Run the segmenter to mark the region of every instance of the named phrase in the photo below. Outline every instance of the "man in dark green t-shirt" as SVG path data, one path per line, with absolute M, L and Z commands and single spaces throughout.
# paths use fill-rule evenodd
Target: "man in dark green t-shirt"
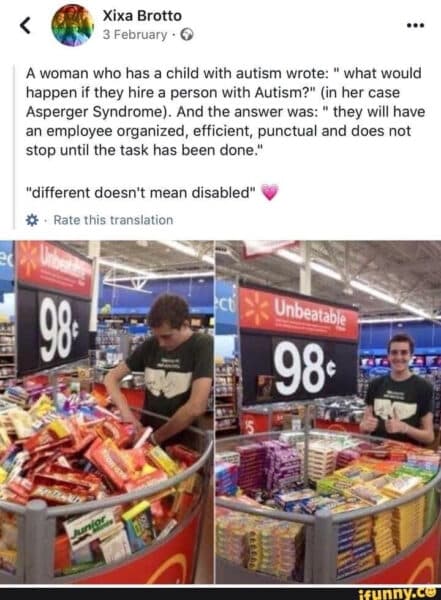
M 369 383 L 366 399 L 367 407 L 360 425 L 361 432 L 403 441 L 425 445 L 431 444 L 434 440 L 433 419 L 433 389 L 430 383 L 410 371 L 409 366 L 414 350 L 414 343 L 412 338 L 406 334 L 397 334 L 390 339 L 388 346 L 388 356 L 391 367 L 391 374 L 373 380 Z
M 207 334 L 196 333 L 191 330 L 189 308 L 184 299 L 177 295 L 164 294 L 155 301 L 148 315 L 148 323 L 152 331 L 153 335 L 134 351 L 128 359 L 111 370 L 106 376 L 104 382 L 113 402 L 117 405 L 124 420 L 134 423 L 139 433 L 142 429 L 142 425 L 132 413 L 120 388 L 120 381 L 132 371 L 144 372 L 146 397 L 144 407 L 153 412 L 170 417 L 169 421 L 157 429 L 151 437 L 152 441 L 159 444 L 188 427 L 195 419 L 206 411 L 213 377 L 213 337 Z

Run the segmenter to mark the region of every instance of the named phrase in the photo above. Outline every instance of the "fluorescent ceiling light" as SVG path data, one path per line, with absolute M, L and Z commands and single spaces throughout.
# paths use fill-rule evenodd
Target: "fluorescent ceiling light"
M 174 279 L 200 277 L 214 277 L 214 271 L 196 272 L 172 273 L 169 274 L 165 273 L 158 274 L 152 273 L 150 274 L 149 279 Z
M 119 288 L 131 291 L 134 291 L 147 294 L 151 294 L 154 292 L 140 288 L 137 288 L 132 286 L 119 284 L 112 281 L 104 280 L 102 285 L 107 285 L 111 287 Z
M 197 271 L 195 272 L 171 273 L 146 273 L 142 275 L 130 277 L 106 277 L 105 282 L 112 282 L 146 280 L 147 282 L 152 280 L 169 279 L 194 278 L 193 277 L 201 278 L 200 277 L 214 277 L 214 271 L 199 272 Z
M 407 316 L 403 317 L 393 317 L 363 318 L 359 319 L 359 323 L 364 324 L 382 323 L 399 322 L 423 321 L 425 319 L 422 317 L 416 317 Z
M 398 303 L 397 299 L 387 294 L 360 282 L 355 280 L 351 280 L 350 283 L 351 287 L 382 300 L 389 303 L 394 304 Z
M 190 246 L 178 241 L 170 241 L 158 240 L 158 244 L 159 243 L 176 250 L 191 257 L 198 258 L 199 256 L 196 250 Z M 214 265 L 214 257 L 206 254 L 200 257 L 200 260 L 204 262 L 209 264 Z
M 311 261 L 310 265 L 312 270 L 318 273 L 322 274 L 335 280 L 340 281 L 342 280 L 342 276 L 336 271 L 324 265 L 314 262 L 316 261 Z
M 203 255 L 201 258 L 202 261 L 208 264 L 214 265 L 215 263 L 214 257 L 209 255 Z
M 207 277 L 214 276 L 214 271 L 206 271 L 202 272 L 200 271 L 177 273 L 157 273 L 145 271 L 119 263 L 103 259 L 99 259 L 99 264 L 108 267 L 117 271 L 123 271 L 131 274 L 127 276 L 105 276 L 105 282 L 114 282 L 132 280 L 142 280 L 173 279 L 199 277 Z
M 400 307 L 407 311 L 420 316 L 424 318 L 425 319 L 430 319 L 432 318 L 430 314 L 417 307 L 415 307 L 406 303 L 402 303 L 401 305 L 400 303 Z
M 304 261 L 302 257 L 299 254 L 283 249 L 276 251 L 276 255 L 289 261 L 298 264 L 302 264 Z
M 362 292 L 379 299 L 385 302 L 399 306 L 405 310 L 420 317 L 419 319 L 414 317 L 399 317 L 375 319 L 360 319 L 359 323 L 366 323 L 419 320 L 428 319 L 434 319 L 431 315 L 423 310 L 406 303 L 400 303 L 397 298 L 374 288 L 369 285 L 356 280 L 350 280 L 350 286 Z M 342 281 L 342 275 L 333 269 L 315 261 L 310 261 L 311 270 L 338 281 Z M 276 252 L 277 255 L 293 263 L 300 264 L 304 262 L 301 256 L 296 253 L 283 249 Z M 441 320 L 441 317 L 436 318 Z
M 114 262 L 99 258 L 99 264 L 105 266 L 109 267 L 113 269 L 126 272 L 144 276 L 145 278 L 150 277 L 151 274 L 149 272 L 133 267 L 123 264 Z

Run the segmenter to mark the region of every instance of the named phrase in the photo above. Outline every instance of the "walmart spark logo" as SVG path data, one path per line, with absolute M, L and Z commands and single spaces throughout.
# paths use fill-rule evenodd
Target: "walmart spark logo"
M 254 292 L 244 297 L 244 307 L 245 305 L 244 315 L 245 319 L 253 321 L 254 326 L 258 327 L 264 322 L 269 320 L 269 300 L 262 300 L 258 292 Z
M 37 268 L 38 260 L 37 262 L 38 254 L 38 246 L 34 244 L 30 241 L 20 241 L 19 244 L 19 265 L 22 272 L 24 271 L 26 277 L 29 277 L 32 272 Z

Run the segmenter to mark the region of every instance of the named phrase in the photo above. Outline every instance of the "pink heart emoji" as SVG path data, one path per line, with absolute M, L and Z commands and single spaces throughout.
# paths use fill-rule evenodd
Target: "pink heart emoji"
M 278 191 L 278 185 L 274 184 L 264 184 L 261 186 L 261 190 L 264 196 L 270 201 L 275 197 Z

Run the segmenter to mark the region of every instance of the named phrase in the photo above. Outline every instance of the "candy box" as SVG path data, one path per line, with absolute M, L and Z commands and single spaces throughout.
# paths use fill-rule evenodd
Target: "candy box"
M 121 523 L 121 529 L 116 533 L 106 538 L 100 542 L 100 550 L 105 561 L 108 564 L 127 557 L 133 553 L 126 532 Z
M 138 503 L 122 515 L 131 549 L 135 552 L 151 544 L 156 537 L 156 532 L 153 525 L 152 515 L 149 502 L 145 501 L 138 502 Z
M 109 530 L 115 526 L 116 522 L 115 514 L 112 509 L 105 509 L 91 512 L 78 518 L 64 522 L 64 527 L 69 539 L 73 551 L 74 551 L 90 544 L 92 541 L 101 537 Z

